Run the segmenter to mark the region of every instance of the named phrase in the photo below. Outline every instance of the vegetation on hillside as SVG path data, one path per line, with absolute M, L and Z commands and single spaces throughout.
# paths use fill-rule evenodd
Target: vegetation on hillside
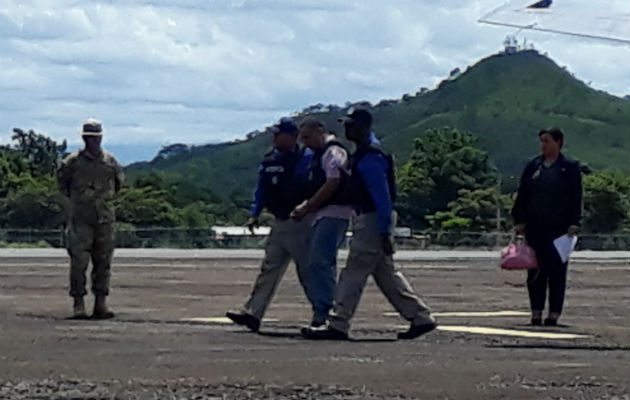
M 496 55 L 483 60 L 454 79 L 444 81 L 434 90 L 424 90 L 397 100 L 385 100 L 374 106 L 363 103 L 354 105 L 370 106 L 375 118 L 375 130 L 396 157 L 399 198 L 397 206 L 402 223 L 417 230 L 444 232 L 485 232 L 510 229 L 509 213 L 521 170 L 527 160 L 538 152 L 537 133 L 541 127 L 559 124 L 567 133 L 566 153 L 583 162 L 585 172 L 595 171 L 584 176 L 584 232 L 600 234 L 630 231 L 630 179 L 628 157 L 630 149 L 630 102 L 591 89 L 545 57 L 530 51 L 511 55 Z M 125 169 L 128 178 L 116 201 L 118 223 L 130 229 L 150 227 L 202 229 L 215 225 L 241 225 L 245 223 L 258 163 L 270 146 L 271 136 L 265 130 L 249 134 L 246 141 L 192 147 L 180 144 L 165 147 L 152 162 L 135 164 Z M 0 147 L 0 228 L 48 229 L 62 227 L 66 220 L 65 200 L 58 192 L 55 180 L 55 169 L 66 152 L 66 146 L 34 132 L 14 129 L 13 144 Z M 321 104 L 305 109 L 300 115 L 315 115 L 332 128 L 351 104 L 342 107 Z
M 501 191 L 496 169 L 492 164 L 486 151 L 478 148 L 476 135 L 445 127 L 439 130 L 430 130 L 416 140 L 410 158 L 397 172 L 400 195 L 397 207 L 403 224 L 419 229 L 443 232 L 484 232 L 509 229 L 510 222 L 507 216 L 515 194 Z M 65 154 L 65 146 L 32 131 L 26 132 L 16 129 L 15 145 L 0 148 L 0 192 L 0 228 L 52 229 L 62 227 L 66 221 L 66 200 L 59 194 L 55 180 L 56 165 Z M 187 181 L 169 182 L 158 172 L 151 172 L 126 183 L 115 201 L 118 220 L 128 230 L 157 227 L 193 229 L 208 228 L 213 225 L 243 225 L 247 218 L 250 197 L 234 193 L 226 199 L 206 189 L 201 189 Z M 630 177 L 618 171 L 606 170 L 584 176 L 584 231 L 588 233 L 606 233 L 627 232 L 629 228 L 630 202 L 629 192 Z M 267 215 L 262 221 L 270 221 Z
M 538 152 L 537 132 L 542 128 L 559 125 L 567 134 L 565 152 L 570 156 L 580 160 L 594 170 L 615 169 L 630 175 L 628 156 L 630 152 L 630 102 L 589 87 L 548 58 L 533 51 L 523 51 L 512 55 L 500 54 L 491 56 L 470 67 L 454 79 L 446 79 L 433 90 L 422 89 L 415 94 L 407 94 L 397 100 L 384 100 L 375 105 L 366 102 L 348 103 L 342 106 L 317 104 L 306 108 L 295 116 L 312 115 L 323 120 L 331 130 L 341 131 L 336 119 L 352 106 L 369 107 L 374 114 L 375 122 L 374 130 L 389 150 L 395 154 L 399 165 L 403 165 L 409 158 L 414 147 L 414 140 L 428 131 L 448 126 L 463 132 L 472 132 L 478 139 L 478 147 L 485 151 L 502 176 L 502 184 L 514 190 L 521 170 L 527 160 Z M 131 166 L 128 171 L 130 178 L 152 171 L 160 171 L 167 181 L 188 180 L 223 197 L 231 195 L 233 191 L 248 192 L 253 185 L 258 162 L 270 146 L 271 138 L 264 129 L 248 134 L 247 140 L 225 144 L 189 147 L 177 144 L 151 162 Z

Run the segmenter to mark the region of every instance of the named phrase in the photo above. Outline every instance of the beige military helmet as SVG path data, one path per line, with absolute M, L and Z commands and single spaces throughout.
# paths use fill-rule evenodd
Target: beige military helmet
M 80 132 L 81 136 L 103 136 L 104 132 L 102 128 L 102 123 L 96 119 L 90 118 L 83 123 L 82 128 Z

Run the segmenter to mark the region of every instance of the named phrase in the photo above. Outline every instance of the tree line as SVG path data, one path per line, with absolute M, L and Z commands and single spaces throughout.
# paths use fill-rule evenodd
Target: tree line
M 471 133 L 447 127 L 439 129 L 430 129 L 414 140 L 412 153 L 408 161 L 398 168 L 397 177 L 399 192 L 397 207 L 402 225 L 409 226 L 418 231 L 449 232 L 475 232 L 508 231 L 511 225 L 509 214 L 514 199 L 519 177 L 501 175 L 486 152 L 480 148 L 478 138 Z M 42 134 L 15 128 L 11 144 L 0 147 L 0 229 L 56 229 L 64 225 L 66 218 L 66 202 L 57 189 L 55 175 L 58 164 L 68 152 L 66 142 L 58 143 Z M 220 196 L 187 180 L 169 181 L 163 173 L 149 172 L 127 182 L 115 202 L 118 224 L 132 228 L 157 227 L 180 228 L 207 228 L 214 225 L 243 225 L 247 219 L 251 188 L 243 188 L 226 196 Z M 630 177 L 619 171 L 607 170 L 593 172 L 584 164 L 584 197 L 583 232 L 597 234 L 622 233 L 630 231 L 630 200 L 628 192 Z

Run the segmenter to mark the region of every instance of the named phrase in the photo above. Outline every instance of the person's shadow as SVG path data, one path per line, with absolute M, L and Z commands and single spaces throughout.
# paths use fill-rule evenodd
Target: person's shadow
M 354 342 L 368 343 L 375 342 L 394 342 L 398 340 L 396 338 L 380 337 L 352 337 L 347 340 L 309 340 L 309 342 L 341 342 L 345 341 Z M 260 336 L 281 338 L 304 339 L 300 332 L 290 331 L 279 331 L 275 330 L 273 331 L 261 331 L 257 332 Z

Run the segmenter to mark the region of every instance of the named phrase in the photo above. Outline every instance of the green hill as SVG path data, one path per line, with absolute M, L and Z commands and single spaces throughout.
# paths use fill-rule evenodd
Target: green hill
M 565 153 L 584 162 L 595 170 L 614 168 L 630 173 L 629 153 L 630 149 L 630 102 L 589 87 L 548 58 L 534 51 L 524 51 L 510 55 L 502 54 L 494 55 L 482 60 L 462 73 L 441 82 L 436 89 L 405 96 L 399 100 L 383 101 L 371 107 L 375 118 L 374 130 L 402 164 L 411 152 L 413 139 L 421 135 L 429 128 L 448 126 L 471 132 L 479 137 L 481 146 L 488 151 L 493 161 L 504 175 L 518 175 L 526 160 L 538 152 L 537 132 L 543 127 L 560 126 L 567 135 Z M 257 163 L 269 148 L 271 137 L 263 132 L 244 141 L 177 149 L 146 163 L 132 165 L 126 170 L 131 178 L 152 171 L 163 173 L 167 180 L 186 180 L 220 194 L 249 192 L 255 180 Z M 304 110 L 300 115 L 311 114 L 323 119 L 329 127 L 339 129 L 335 119 L 349 107 L 315 106 Z

